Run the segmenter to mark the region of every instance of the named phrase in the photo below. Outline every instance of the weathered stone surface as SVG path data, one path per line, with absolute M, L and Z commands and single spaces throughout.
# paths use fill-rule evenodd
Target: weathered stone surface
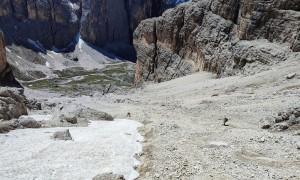
M 98 174 L 97 176 L 93 177 L 93 179 L 91 180 L 125 180 L 124 176 L 122 175 L 115 174 L 111 173 L 104 173 L 102 174 Z
M 144 81 L 154 81 L 158 82 L 172 79 L 199 71 L 205 70 L 216 73 L 220 76 L 227 76 L 240 73 L 247 74 L 252 74 L 258 71 L 266 69 L 276 62 L 285 60 L 287 55 L 293 51 L 299 51 L 299 35 L 300 19 L 299 12 L 300 4 L 298 0 L 289 2 L 281 0 L 269 1 L 247 1 L 231 0 L 227 1 L 211 0 L 194 1 L 180 5 L 171 10 L 167 10 L 161 17 L 144 20 L 134 32 L 133 42 L 137 53 L 137 60 L 135 82 L 137 84 Z M 290 49 L 281 46 L 282 43 L 290 48 Z
M 69 129 L 68 129 L 64 131 L 61 131 L 55 132 L 51 138 L 51 139 L 56 140 L 62 140 L 66 141 L 69 140 L 73 140 L 71 135 L 69 131 Z
M 76 114 L 70 114 L 66 115 L 64 114 L 60 116 L 60 120 L 64 121 L 62 120 L 64 120 L 72 124 L 77 124 L 77 119 Z
M 82 39 L 101 47 L 105 47 L 109 50 L 127 59 L 131 60 L 135 60 L 135 53 L 133 47 L 131 46 L 132 40 L 132 34 L 135 29 L 141 21 L 147 18 L 154 17 L 161 15 L 164 10 L 168 8 L 173 7 L 177 4 L 187 0 L 176 1 L 164 0 L 118 0 L 103 1 L 97 0 L 90 0 L 89 2 L 90 12 L 86 16 L 82 24 L 81 35 Z
M 32 0 L 2 0 L 0 3 L 0 26 L 7 37 L 7 40 L 19 43 L 26 44 L 28 39 L 40 42 L 45 48 L 52 49 L 52 47 L 60 48 L 66 48 L 76 41 L 75 38 L 79 31 L 80 27 L 80 22 L 82 10 L 82 0 L 38 0 L 40 1 Z
M 13 82 L 14 81 L 14 77 L 12 73 L 12 71 L 8 63 L 6 58 L 6 54 L 4 38 L 3 34 L 0 29 L 0 86 L 4 84 L 8 84 Z
M 18 118 L 23 115 L 27 115 L 27 108 L 25 103 L 26 101 L 26 99 L 23 93 L 23 89 L 12 88 L 6 87 L 0 87 L 0 119 L 9 120 L 14 118 Z
M 20 118 L 19 121 L 20 125 L 21 125 L 26 128 L 39 128 L 41 127 L 41 123 L 31 118 Z

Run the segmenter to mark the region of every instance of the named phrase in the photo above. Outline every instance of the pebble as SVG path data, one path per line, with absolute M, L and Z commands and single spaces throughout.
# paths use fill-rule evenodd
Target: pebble
M 288 75 L 287 74 L 286 79 L 293 79 L 296 75 L 296 73 L 292 73 Z

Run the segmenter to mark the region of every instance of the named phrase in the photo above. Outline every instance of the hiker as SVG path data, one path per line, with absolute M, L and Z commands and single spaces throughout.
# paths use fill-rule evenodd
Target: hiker
M 127 114 L 127 117 L 131 117 L 131 113 L 129 111 Z
M 225 117 L 223 121 L 223 125 L 226 126 L 227 126 L 226 123 L 227 121 L 228 123 L 228 118 Z

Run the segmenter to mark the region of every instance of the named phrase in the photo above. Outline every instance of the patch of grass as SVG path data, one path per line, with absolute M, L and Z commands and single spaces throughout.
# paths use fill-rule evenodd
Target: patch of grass
M 32 82 L 24 82 L 23 85 L 29 88 L 34 89 L 52 89 L 58 91 L 60 91 L 64 88 L 59 85 L 58 85 L 57 81 L 58 82 L 66 79 L 58 78 L 54 78 L 52 79 L 48 79 L 40 80 Z
M 105 73 L 107 75 L 112 76 L 114 74 L 120 74 L 127 75 L 128 74 L 128 70 L 120 68 L 115 68 L 111 69 L 107 69 L 102 72 Z
M 84 79 L 76 80 L 72 81 L 66 84 L 72 85 L 81 84 L 98 84 L 100 85 L 107 84 L 112 81 L 117 81 L 114 79 L 106 76 L 98 75 L 88 75 L 83 78 Z

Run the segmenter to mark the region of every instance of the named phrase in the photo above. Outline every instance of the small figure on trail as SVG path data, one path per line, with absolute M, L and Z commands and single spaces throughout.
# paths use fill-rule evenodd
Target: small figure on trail
M 225 124 L 227 123 L 225 122 L 228 122 L 228 118 L 225 117 L 223 121 L 223 125 L 225 126 L 229 126 Z
M 131 117 L 131 113 L 129 111 L 127 114 L 127 117 Z

